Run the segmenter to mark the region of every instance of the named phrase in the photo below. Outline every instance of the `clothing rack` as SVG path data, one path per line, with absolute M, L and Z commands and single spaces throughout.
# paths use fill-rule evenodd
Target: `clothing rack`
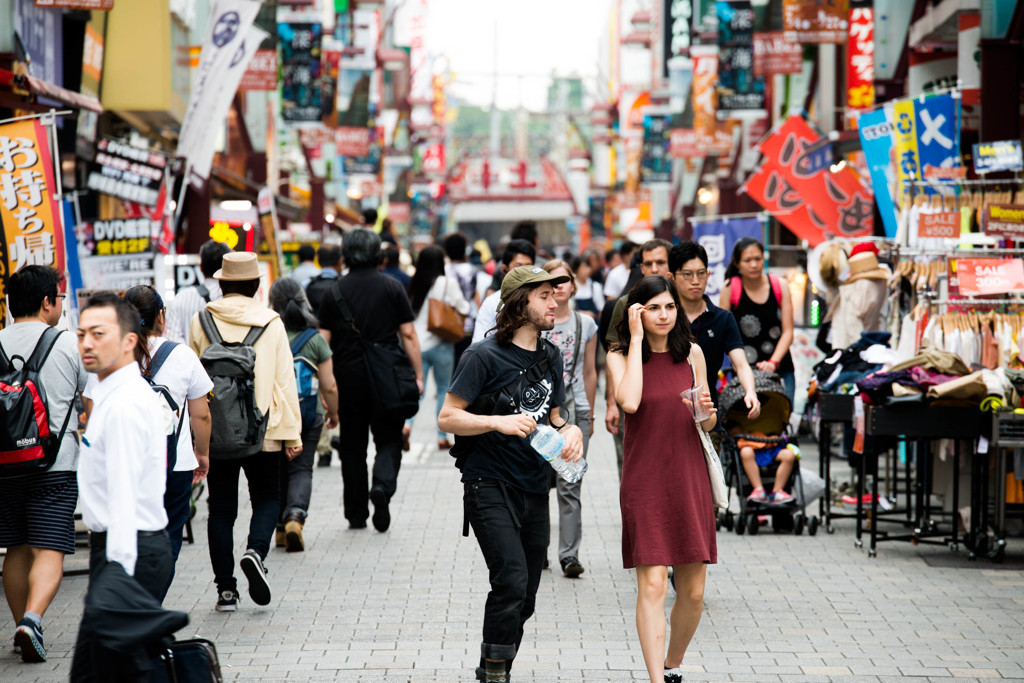
M 925 293 L 921 293 L 921 297 L 925 299 L 929 305 L 974 306 L 991 306 L 995 307 L 1009 305 L 1024 305 L 1024 298 L 1019 297 L 1007 299 L 986 299 L 970 297 L 960 299 L 938 298 L 932 298 Z
M 987 185 L 1018 185 L 1024 182 L 1024 178 L 1019 177 L 1015 172 L 1014 178 L 994 179 L 964 179 L 942 178 L 933 178 L 921 180 L 913 179 L 908 182 L 914 186 L 930 186 L 934 185 L 945 186 L 964 186 Z

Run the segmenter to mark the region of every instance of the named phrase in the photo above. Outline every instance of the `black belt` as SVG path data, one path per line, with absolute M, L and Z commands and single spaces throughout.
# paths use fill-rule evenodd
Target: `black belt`
M 107 531 L 100 531 L 98 532 L 90 532 L 90 545 L 95 546 L 105 546 L 107 537 Z M 166 533 L 165 529 L 153 531 L 137 531 L 137 538 L 144 538 L 158 536 Z

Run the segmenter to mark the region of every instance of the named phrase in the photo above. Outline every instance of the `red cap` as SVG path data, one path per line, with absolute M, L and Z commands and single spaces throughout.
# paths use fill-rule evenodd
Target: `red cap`
M 872 253 L 877 257 L 879 253 L 878 247 L 873 242 L 865 242 L 855 245 L 848 256 L 852 257 L 860 253 L 864 253 L 868 252 Z

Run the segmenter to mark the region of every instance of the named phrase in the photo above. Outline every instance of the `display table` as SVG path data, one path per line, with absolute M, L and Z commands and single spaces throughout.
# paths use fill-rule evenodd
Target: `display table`
M 976 441 L 980 435 L 989 433 L 991 425 L 990 417 L 975 407 L 934 407 L 923 403 L 897 406 L 865 406 L 865 433 L 869 436 L 898 438 L 916 444 L 915 465 L 912 476 L 907 458 L 908 477 L 905 508 L 878 513 L 878 476 L 873 477 L 870 508 L 871 521 L 869 555 L 874 558 L 878 542 L 882 540 L 901 540 L 915 543 L 948 544 L 955 551 L 963 540 L 972 549 L 977 543 L 977 527 L 974 523 L 964 538 L 958 532 L 960 440 Z M 929 442 L 936 439 L 950 439 L 954 441 L 952 521 L 952 534 L 940 531 L 935 518 L 947 514 L 936 510 L 927 502 L 931 492 L 933 465 Z M 863 516 L 863 488 L 866 463 L 870 458 L 877 466 L 878 450 L 864 453 L 858 485 L 858 526 L 856 544 L 861 545 L 861 520 Z M 976 458 L 972 452 L 972 507 L 980 503 L 974 487 L 987 487 L 987 481 L 979 465 L 984 458 Z M 879 530 L 881 522 L 893 522 L 910 530 L 902 535 Z M 906 519 L 892 519 L 903 515 Z
M 834 533 L 833 519 L 844 518 L 854 518 L 856 514 L 842 513 L 832 514 L 831 457 L 831 431 L 828 427 L 833 424 L 852 425 L 854 418 L 854 395 L 820 392 L 818 396 L 819 426 L 818 444 L 819 448 L 819 474 L 825 483 L 825 492 L 819 503 L 819 514 L 828 533 Z

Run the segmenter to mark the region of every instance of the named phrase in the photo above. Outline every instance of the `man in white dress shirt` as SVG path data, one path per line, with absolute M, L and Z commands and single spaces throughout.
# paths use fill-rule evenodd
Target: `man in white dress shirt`
M 90 583 L 107 562 L 116 562 L 159 602 L 173 566 L 163 500 L 166 478 L 167 418 L 157 395 L 143 378 L 134 356 L 134 350 L 139 338 L 140 315 L 134 307 L 113 293 L 100 293 L 90 299 L 81 312 L 78 329 L 79 349 L 85 369 L 98 375 L 99 383 L 92 397 L 93 406 L 84 437 L 79 464 L 79 494 L 83 520 L 91 532 Z

